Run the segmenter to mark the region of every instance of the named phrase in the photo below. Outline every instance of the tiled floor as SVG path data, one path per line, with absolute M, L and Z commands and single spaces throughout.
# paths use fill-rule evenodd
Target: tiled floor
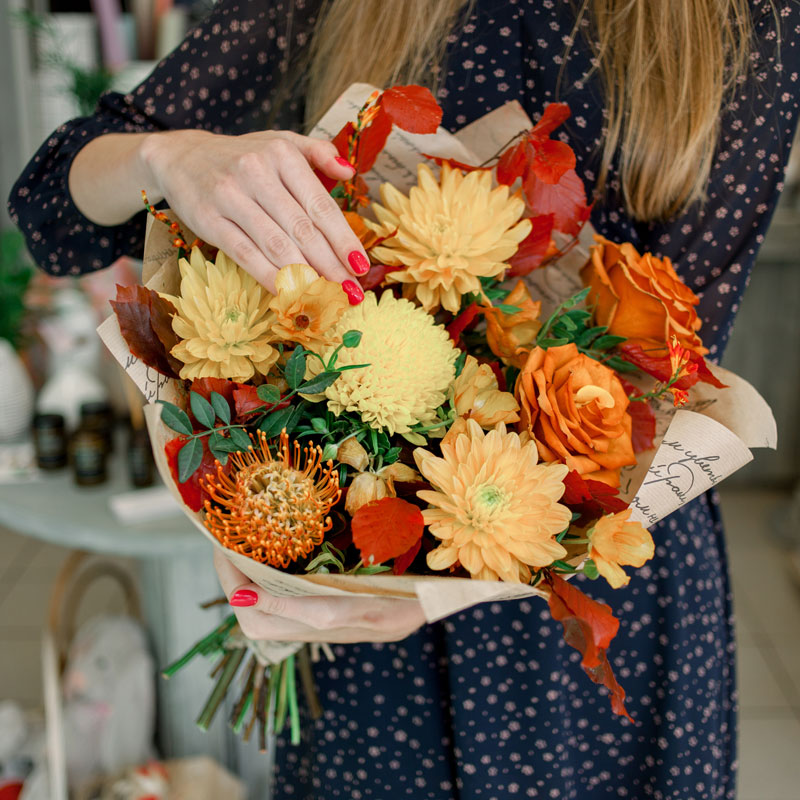
M 787 554 L 770 538 L 770 524 L 775 511 L 789 497 L 775 492 L 747 492 L 729 489 L 723 492 L 723 509 L 727 525 L 735 599 L 738 617 L 740 700 L 741 704 L 739 800 L 796 800 L 800 795 L 800 607 L 800 585 L 793 583 Z M 39 708 L 41 701 L 39 654 L 39 638 L 47 607 L 53 578 L 68 551 L 0 530 L 0 699 L 13 698 L 30 708 Z M 84 615 L 93 608 L 122 609 L 121 596 L 113 585 L 99 583 L 85 599 Z

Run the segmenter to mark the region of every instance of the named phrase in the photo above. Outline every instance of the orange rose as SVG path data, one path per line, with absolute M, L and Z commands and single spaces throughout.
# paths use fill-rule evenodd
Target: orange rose
M 520 405 L 519 431 L 527 431 L 535 441 L 541 458 L 546 462 L 559 461 L 580 473 L 613 486 L 619 486 L 619 468 L 636 462 L 631 439 L 632 418 L 627 412 L 629 399 L 619 379 L 612 370 L 579 351 L 573 343 L 543 350 L 540 346 L 532 350 L 519 376 L 516 387 L 516 395 Z
M 483 309 L 487 324 L 486 335 L 490 350 L 504 362 L 521 368 L 527 358 L 528 349 L 535 339 L 543 324 L 539 320 L 541 301 L 533 301 L 526 285 L 520 280 L 502 303 L 519 308 L 518 312 L 507 314 L 501 309 L 488 304 Z
M 607 326 L 609 334 L 634 339 L 644 339 L 666 344 L 674 334 L 683 346 L 701 355 L 708 352 L 697 333 L 701 325 L 695 309 L 700 300 L 678 277 L 669 258 L 659 259 L 648 253 L 641 256 L 630 243 L 618 245 L 600 236 L 595 236 L 596 245 L 592 246 L 590 259 L 580 272 L 584 285 L 591 287 L 586 303 L 595 306 L 594 316 L 597 324 Z

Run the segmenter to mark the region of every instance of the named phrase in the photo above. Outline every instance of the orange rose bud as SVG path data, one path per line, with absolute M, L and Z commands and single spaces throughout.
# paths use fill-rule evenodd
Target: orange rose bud
M 520 405 L 519 431 L 527 431 L 535 441 L 542 460 L 547 462 L 560 461 L 583 475 L 615 487 L 619 485 L 619 468 L 636 463 L 631 437 L 632 419 L 627 411 L 629 399 L 619 379 L 611 369 L 580 352 L 574 343 L 546 349 L 538 347 L 532 350 L 517 380 L 516 395 Z
M 541 309 L 541 301 L 533 301 L 526 285 L 520 279 L 505 299 L 503 304 L 520 308 L 518 312 L 508 314 L 488 303 L 483 306 L 487 326 L 486 331 L 487 341 L 492 352 L 504 362 L 521 368 L 527 358 L 529 347 L 533 342 L 542 326 L 539 316 Z
M 590 259 L 581 271 L 582 282 L 591 289 L 586 304 L 595 307 L 595 323 L 608 327 L 608 334 L 635 339 L 646 339 L 666 344 L 674 334 L 682 345 L 700 355 L 708 353 L 697 333 L 702 324 L 695 309 L 700 300 L 681 280 L 675 271 L 669 258 L 660 259 L 648 253 L 641 256 L 630 243 L 618 245 L 600 236 L 595 236 L 596 245 L 592 246 Z
M 603 517 L 588 531 L 589 545 L 589 555 L 593 560 L 600 575 L 604 577 L 613 588 L 619 588 L 628 584 L 629 578 L 620 565 L 640 567 L 654 555 L 654 542 L 648 530 L 639 521 L 629 522 L 631 508 L 624 511 Z

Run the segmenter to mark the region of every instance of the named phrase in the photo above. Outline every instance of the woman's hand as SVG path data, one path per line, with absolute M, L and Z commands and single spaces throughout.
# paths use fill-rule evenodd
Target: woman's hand
M 254 584 L 217 549 L 213 559 L 222 588 L 235 610 L 236 616 L 243 633 L 252 640 L 263 640 L 344 643 L 400 641 L 426 623 L 421 605 L 417 600 L 346 597 L 276 597 Z
M 341 283 L 353 305 L 363 300 L 363 293 L 352 275 L 363 275 L 370 267 L 365 251 L 345 220 L 339 208 L 312 171 L 314 166 L 330 178 L 341 180 L 352 177 L 354 169 L 340 156 L 332 143 L 282 131 L 261 132 L 229 137 L 196 130 L 179 130 L 153 134 L 141 143 L 140 156 L 148 174 L 148 181 L 188 227 L 226 253 L 268 289 L 274 292 L 274 275 L 288 263 L 307 263 L 329 280 Z

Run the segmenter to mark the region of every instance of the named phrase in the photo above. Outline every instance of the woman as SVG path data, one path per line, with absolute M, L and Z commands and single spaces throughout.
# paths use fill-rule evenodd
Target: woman
M 354 304 L 361 300 L 354 278 L 365 267 L 363 252 L 313 178 L 311 165 L 338 179 L 349 175 L 331 147 L 296 135 L 351 81 L 370 80 L 378 85 L 435 77 L 446 126 L 454 130 L 509 100 L 518 99 L 533 117 L 558 96 L 573 109 L 567 129 L 581 175 L 598 195 L 591 222 L 604 236 L 673 258 L 687 283 L 701 295 L 702 336 L 718 359 L 778 195 L 797 116 L 799 6 L 792 0 L 669 0 L 591 0 L 582 5 L 552 0 L 411 0 L 336 0 L 331 3 L 225 0 L 130 96 L 105 95 L 95 116 L 63 125 L 39 151 L 12 192 L 10 208 L 42 266 L 56 275 L 102 268 L 120 254 L 141 250 L 144 225 L 137 192 L 145 187 L 153 200 L 167 199 L 191 228 L 227 251 L 268 287 L 281 265 L 301 259 L 346 287 Z M 221 582 L 246 631 L 257 637 L 341 642 L 335 662 L 316 671 L 326 718 L 307 725 L 304 746 L 281 752 L 275 790 L 278 797 L 468 798 L 533 797 L 733 798 L 735 794 L 735 709 L 734 646 L 726 558 L 718 511 L 711 497 L 701 497 L 655 528 L 656 558 L 610 600 L 623 618 L 612 656 L 636 725 L 618 721 L 583 673 L 542 603 L 510 602 L 480 607 L 427 627 L 416 605 L 270 598 L 227 564 L 218 566 Z

